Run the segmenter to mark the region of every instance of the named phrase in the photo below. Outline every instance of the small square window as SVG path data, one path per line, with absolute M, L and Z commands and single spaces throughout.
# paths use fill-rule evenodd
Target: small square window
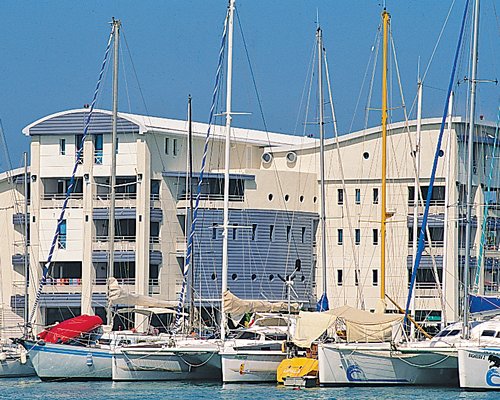
M 360 189 L 355 189 L 355 204 L 358 204 L 358 206 L 361 202 L 361 196 Z
M 178 154 L 178 141 L 177 139 L 173 139 L 173 156 L 177 156 Z
M 168 155 L 169 155 L 170 149 L 170 141 L 168 137 L 166 138 L 165 139 L 165 154 Z
M 337 232 L 338 239 L 337 241 L 338 245 L 342 245 L 343 243 L 343 229 L 338 229 Z
M 343 189 L 338 189 L 338 205 L 343 205 L 344 199 L 344 194 Z
M 343 270 L 339 269 L 337 271 L 337 284 L 338 286 L 342 286 L 343 284 Z
M 66 153 L 66 139 L 62 138 L 64 139 L 60 139 L 59 142 L 60 155 L 65 155 Z

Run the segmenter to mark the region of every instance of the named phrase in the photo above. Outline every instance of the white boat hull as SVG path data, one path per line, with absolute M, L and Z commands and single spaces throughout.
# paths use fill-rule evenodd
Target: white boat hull
M 190 347 L 179 347 L 171 348 L 167 347 L 149 348 L 118 348 L 113 351 L 112 368 L 112 380 L 117 381 L 161 381 L 184 380 L 221 380 L 221 371 L 219 349 L 215 346 Z
M 319 344 L 318 349 L 319 377 L 320 385 L 431 385 L 449 386 L 457 384 L 458 374 L 457 352 L 451 349 L 437 349 L 430 351 L 426 349 L 415 349 L 407 348 L 400 351 L 391 349 L 390 344 L 365 345 Z
M 23 347 L 22 350 L 16 347 L 0 348 L 0 378 L 28 377 L 37 375 L 33 367 L 31 360 L 27 355 L 26 351 Z M 24 351 L 24 355 L 20 354 Z
M 24 346 L 27 348 L 37 375 L 43 380 L 77 380 L 81 381 L 94 380 L 111 380 L 112 374 L 111 361 L 112 357 L 109 349 L 102 348 L 74 346 L 63 344 L 41 343 L 26 341 Z
M 460 387 L 462 388 L 496 390 L 500 390 L 500 347 L 494 347 L 482 348 L 478 347 L 476 348 L 464 348 L 458 350 L 459 373 Z
M 221 353 L 222 371 L 223 379 L 223 383 L 267 382 L 276 382 L 277 378 L 277 370 L 279 365 L 286 357 L 285 353 L 274 351 L 251 351 L 247 352 L 243 351 L 237 351 L 235 352 L 225 352 Z

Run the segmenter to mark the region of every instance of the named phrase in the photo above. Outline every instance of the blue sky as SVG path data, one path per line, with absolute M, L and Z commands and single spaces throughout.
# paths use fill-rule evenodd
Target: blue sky
M 110 28 L 108 24 L 112 16 L 121 19 L 128 48 L 123 40 L 119 110 L 174 118 L 185 118 L 187 94 L 193 95 L 193 117 L 200 122 L 207 119 L 226 4 L 226 0 L 130 1 L 26 1 L 4 0 L 0 5 L 0 74 L 0 113 L 14 166 L 21 165 L 22 153 L 28 148 L 29 140 L 21 135 L 22 128 L 40 117 L 62 110 L 76 108 L 90 102 Z M 313 45 L 318 10 L 328 56 L 339 128 L 342 133 L 349 132 L 365 72 L 380 21 L 383 1 L 367 0 L 346 1 L 334 0 L 239 0 L 237 6 L 268 128 L 272 131 L 302 134 L 302 121 L 297 122 Z M 418 59 L 423 70 L 427 64 L 451 4 L 453 0 L 387 1 L 406 102 L 410 106 L 415 95 Z M 424 98 L 424 116 L 441 116 L 464 0 L 456 1 L 427 77 Z M 235 28 L 234 110 L 252 112 L 251 116 L 237 117 L 234 125 L 263 128 L 239 30 Z M 499 78 L 500 31 L 498 16 L 500 5 L 496 0 L 483 0 L 479 76 L 483 79 Z M 481 83 L 478 113 L 495 122 L 499 100 L 499 86 Z M 110 108 L 111 76 L 108 72 L 99 106 Z M 362 129 L 367 95 L 363 94 L 352 129 Z M 393 107 L 401 104 L 396 86 L 392 89 Z M 377 124 L 379 116 L 373 111 L 369 125 Z M 371 107 L 380 107 L 376 89 Z M 460 76 L 465 76 L 466 60 L 463 56 Z M 393 120 L 402 119 L 395 110 Z M 2 156 L 1 169 L 7 168 Z M 381 86 L 378 76 L 374 87 Z

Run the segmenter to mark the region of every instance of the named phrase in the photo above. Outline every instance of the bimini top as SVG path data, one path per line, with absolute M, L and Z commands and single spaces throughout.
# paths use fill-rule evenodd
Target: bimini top
M 46 329 L 39 334 L 38 338 L 49 343 L 66 343 L 78 337 L 83 333 L 90 332 L 103 324 L 102 319 L 98 316 L 81 315 L 61 322 L 54 326 Z
M 46 116 L 26 126 L 22 131 L 26 136 L 45 135 L 69 135 L 82 134 L 89 109 L 75 109 L 60 112 Z M 187 134 L 187 121 L 124 113 L 118 113 L 117 130 L 119 134 L 129 133 L 134 134 L 159 133 L 171 134 L 183 136 Z M 314 143 L 317 139 L 294 135 L 268 132 L 242 128 L 232 128 L 232 139 L 237 142 L 243 142 L 263 146 L 297 145 Z M 96 109 L 93 113 L 89 134 L 109 134 L 112 130 L 112 111 Z M 192 122 L 193 137 L 205 137 L 209 125 L 205 123 Z M 212 137 L 216 140 L 225 140 L 225 126 L 215 125 L 212 128 Z

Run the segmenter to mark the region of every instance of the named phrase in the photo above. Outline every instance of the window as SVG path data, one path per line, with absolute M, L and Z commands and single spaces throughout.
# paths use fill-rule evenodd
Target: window
M 355 229 L 355 245 L 360 245 L 361 234 L 360 229 L 356 228 L 358 229 Z
M 217 225 L 218 224 L 214 223 L 212 225 L 212 240 L 216 240 L 217 238 Z
M 269 241 L 271 241 L 271 243 L 274 239 L 274 225 L 270 225 L 269 234 Z
M 168 137 L 166 138 L 165 139 L 165 154 L 168 155 L 169 155 L 170 149 L 170 141 Z
M 286 234 L 287 242 L 290 242 L 291 232 L 291 226 L 287 226 L 286 229 Z
M 118 154 L 119 150 L 119 139 L 117 136 L 115 144 L 115 153 Z
M 372 272 L 372 285 L 374 286 L 378 286 L 378 271 L 377 269 L 373 269 Z
M 338 240 L 337 241 L 338 245 L 342 245 L 343 243 L 343 229 L 338 229 L 337 232 L 338 236 Z
M 373 245 L 378 245 L 378 229 L 373 229 Z
M 81 134 L 77 134 L 79 135 L 75 135 L 75 157 L 77 158 L 77 162 L 79 163 L 83 163 L 83 135 Z
M 373 188 L 373 204 L 378 204 L 379 200 L 379 189 L 377 188 Z
M 343 195 L 343 189 L 338 189 L 338 205 L 343 205 L 344 196 Z
M 339 269 L 337 271 L 337 284 L 338 286 L 342 286 L 343 284 L 343 270 Z
M 301 236 L 301 242 L 304 243 L 305 243 L 305 237 L 306 231 L 306 227 L 302 227 Z
M 358 286 L 359 284 L 359 271 L 357 270 L 355 270 L 355 285 Z
M 173 139 L 173 155 L 176 156 L 178 155 L 178 141 L 177 139 Z
M 361 202 L 361 196 L 360 189 L 355 189 L 355 204 L 360 204 Z
M 251 240 L 254 241 L 256 239 L 257 225 L 258 224 L 252 224 L 252 233 Z
M 232 230 L 232 239 L 235 240 L 237 239 L 237 228 L 238 224 L 234 224 L 234 226 Z
M 103 135 L 101 134 L 96 134 L 94 137 L 94 163 L 99 165 L 102 164 L 103 160 Z
M 59 150 L 60 155 L 65 155 L 66 153 L 66 139 L 60 139 L 59 142 L 59 146 L 60 152 Z
M 67 231 L 66 220 L 62 220 L 59 226 L 58 243 L 58 248 L 62 249 L 66 249 L 67 239 Z

